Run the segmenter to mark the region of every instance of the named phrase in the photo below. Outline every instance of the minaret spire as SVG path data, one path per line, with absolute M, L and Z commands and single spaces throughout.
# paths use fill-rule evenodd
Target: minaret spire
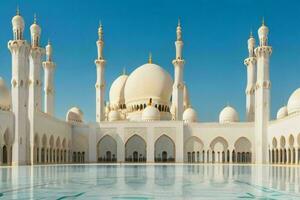
M 182 31 L 180 19 L 178 19 L 178 22 L 176 30 L 176 39 L 175 43 L 176 53 L 175 58 L 172 63 L 173 63 L 174 67 L 174 80 L 172 98 L 172 107 L 174 108 L 172 112 L 174 120 L 182 120 L 182 117 L 184 109 L 184 99 L 183 95 L 184 91 L 183 74 L 184 62 L 182 54 L 183 45 L 182 36 Z
M 104 42 L 103 35 L 103 27 L 101 21 L 99 22 L 98 33 L 98 39 L 96 43 L 97 44 L 98 54 L 97 58 L 95 61 L 97 73 L 97 78 L 95 86 L 96 88 L 96 121 L 99 122 L 105 120 L 105 107 L 104 103 L 105 87 L 105 80 L 104 76 L 105 68 L 105 64 L 106 62 L 103 55 Z
M 37 16 L 35 12 L 34 15 L 34 24 L 37 24 Z
M 244 65 L 246 66 L 247 70 L 247 85 L 245 90 L 246 98 L 246 121 L 250 122 L 254 121 L 255 113 L 255 95 L 256 75 L 256 59 L 254 51 L 255 47 L 255 40 L 253 36 L 252 30 L 251 29 L 249 38 L 247 42 L 248 46 L 248 50 L 249 56 L 244 61 Z
M 152 53 L 150 51 L 149 56 L 148 63 L 151 64 L 152 64 Z
M 54 73 L 56 65 L 55 64 L 53 61 L 53 49 L 49 39 L 48 38 L 48 43 L 46 46 L 46 60 L 47 61 L 43 62 L 44 74 L 44 110 L 47 114 L 52 116 L 54 115 L 55 107 L 55 97 L 54 78 Z

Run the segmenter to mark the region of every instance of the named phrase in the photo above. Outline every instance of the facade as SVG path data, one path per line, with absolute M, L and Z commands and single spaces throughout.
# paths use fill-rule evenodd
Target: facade
M 105 105 L 105 59 L 103 53 L 104 46 L 103 27 L 99 25 L 97 47 L 98 53 L 95 62 L 97 75 L 95 87 L 96 93 L 96 112 L 95 122 L 85 123 L 82 111 L 76 107 L 71 108 L 66 115 L 66 121 L 58 119 L 54 116 L 55 104 L 55 89 L 53 79 L 56 66 L 53 57 L 53 50 L 50 41 L 45 48 L 40 46 L 41 28 L 37 23 L 36 18 L 30 27 L 31 41 L 27 42 L 23 36 L 25 25 L 24 20 L 18 11 L 12 20 L 13 34 L 13 39 L 7 43 L 12 56 L 12 74 L 10 91 L 1 77 L 0 82 L 0 163 L 4 165 L 25 165 L 57 163 L 133 162 L 177 162 L 206 163 L 267 163 L 300 164 L 300 87 L 291 95 L 286 106 L 279 109 L 276 120 L 270 119 L 270 95 L 271 85 L 269 71 L 272 48 L 268 43 L 269 28 L 263 23 L 258 30 L 259 43 L 257 46 L 252 33 L 248 41 L 248 49 L 249 55 L 244 62 L 247 74 L 246 97 L 246 121 L 240 122 L 238 112 L 231 106 L 226 106 L 220 113 L 218 122 L 198 122 L 197 113 L 193 108 L 189 98 L 188 87 L 184 80 L 184 68 L 182 28 L 179 21 L 176 32 L 174 67 L 174 78 L 159 65 L 153 63 L 150 54 L 148 63 L 142 65 L 129 74 L 123 73 L 112 83 L 109 93 L 109 100 Z M 45 99 L 42 104 L 42 95 Z M 43 71 L 43 82 L 41 75 Z

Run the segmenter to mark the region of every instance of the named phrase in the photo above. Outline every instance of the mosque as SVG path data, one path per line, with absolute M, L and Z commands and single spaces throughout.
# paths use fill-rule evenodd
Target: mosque
M 70 108 L 64 121 L 54 117 L 55 97 L 54 77 L 56 65 L 53 59 L 53 49 L 50 41 L 45 48 L 40 46 L 41 28 L 37 23 L 36 18 L 30 27 L 31 41 L 27 42 L 23 36 L 25 28 L 24 20 L 19 11 L 12 19 L 13 38 L 7 43 L 12 57 L 12 65 L 11 90 L 2 78 L 0 78 L 0 165 L 25 165 L 63 163 L 80 163 L 143 162 L 152 163 L 156 162 L 197 163 L 241 163 L 300 164 L 300 87 L 291 94 L 286 106 L 279 109 L 275 120 L 270 118 L 271 83 L 269 75 L 269 65 L 272 49 L 268 42 L 269 29 L 263 22 L 258 31 L 259 45 L 252 34 L 248 40 L 248 51 L 249 55 L 244 61 L 247 77 L 245 93 L 246 97 L 246 121 L 240 121 L 238 112 L 232 106 L 227 106 L 219 113 L 219 122 L 200 122 L 189 98 L 188 83 L 183 76 L 185 61 L 182 55 L 183 47 L 182 29 L 179 22 L 176 30 L 175 57 L 172 63 L 174 67 L 174 78 L 163 67 L 153 63 L 150 55 L 148 63 L 142 64 L 129 74 L 123 74 L 115 79 L 109 90 L 109 101 L 105 104 L 105 67 L 106 61 L 103 55 L 104 45 L 103 28 L 100 24 L 98 31 L 96 67 L 95 99 L 96 107 L 95 122 L 85 122 L 83 112 L 77 107 Z

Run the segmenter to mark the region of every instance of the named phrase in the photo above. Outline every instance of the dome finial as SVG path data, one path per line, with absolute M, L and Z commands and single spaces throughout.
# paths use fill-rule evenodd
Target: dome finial
M 19 6 L 18 4 L 16 10 L 16 15 L 20 15 L 20 11 Z
M 151 106 L 152 104 L 152 98 L 150 98 L 148 104 L 148 106 Z
M 250 31 L 250 38 L 253 38 L 253 32 L 251 28 Z
M 50 39 L 48 37 L 48 45 L 51 45 Z
M 37 16 L 35 12 L 34 14 L 34 24 L 38 23 L 37 22 Z
M 152 64 L 152 53 L 150 51 L 149 56 L 148 63 L 151 64 Z
M 262 19 L 262 26 L 265 26 L 265 20 L 263 16 Z
M 178 26 L 180 27 L 181 26 L 180 17 L 178 17 Z
M 123 75 L 126 75 L 126 67 L 123 67 Z
M 101 20 L 99 22 L 98 34 L 98 38 L 100 38 L 97 40 L 102 41 L 103 41 L 103 28 Z

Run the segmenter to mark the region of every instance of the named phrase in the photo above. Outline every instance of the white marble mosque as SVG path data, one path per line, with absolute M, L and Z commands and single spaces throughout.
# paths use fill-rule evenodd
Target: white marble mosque
M 95 60 L 96 70 L 95 84 L 96 100 L 95 122 L 85 122 L 83 112 L 77 107 L 70 108 L 66 115 L 66 120 L 61 120 L 54 116 L 55 104 L 55 90 L 53 78 L 56 67 L 53 57 L 53 50 L 50 41 L 45 48 L 40 46 L 41 28 L 35 19 L 30 28 L 31 37 L 29 42 L 24 38 L 25 22 L 18 10 L 16 15 L 12 19 L 12 39 L 7 43 L 12 57 L 11 67 L 12 71 L 10 86 L 8 80 L 0 79 L 0 165 L 25 165 L 63 163 L 131 162 L 144 162 L 151 163 L 155 162 L 228 163 L 261 163 L 300 164 L 300 88 L 295 90 L 291 95 L 286 106 L 279 109 L 276 120 L 270 118 L 271 83 L 269 75 L 269 71 L 272 48 L 268 42 L 269 30 L 264 21 L 258 31 L 259 44 L 256 44 L 254 37 L 251 33 L 248 43 L 248 49 L 249 55 L 244 62 L 247 75 L 246 88 L 246 121 L 240 121 L 238 112 L 231 106 L 227 106 L 219 113 L 219 121 L 213 122 L 201 122 L 189 98 L 188 87 L 189 81 L 184 79 L 184 68 L 182 27 L 179 22 L 176 30 L 175 55 L 173 62 L 174 68 L 174 78 L 163 67 L 153 63 L 150 55 L 148 63 L 141 64 L 132 73 L 119 75 L 109 88 L 109 101 L 105 104 L 105 75 L 106 61 L 103 55 L 104 46 L 103 27 L 99 25 L 97 45 L 98 53 Z

